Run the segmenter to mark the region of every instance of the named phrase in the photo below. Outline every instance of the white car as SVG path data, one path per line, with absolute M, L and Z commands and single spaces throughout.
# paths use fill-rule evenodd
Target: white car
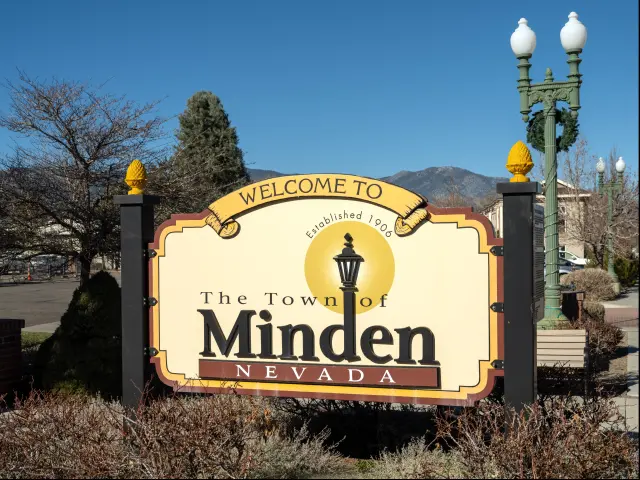
M 575 265 L 586 266 L 587 264 L 587 259 L 585 258 L 579 257 L 572 253 L 565 250 L 560 250 L 559 253 L 560 258 L 569 262 L 570 262 Z

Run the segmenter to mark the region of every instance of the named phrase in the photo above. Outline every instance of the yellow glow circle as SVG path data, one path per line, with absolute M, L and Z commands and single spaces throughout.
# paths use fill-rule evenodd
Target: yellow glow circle
M 356 313 L 363 313 L 379 305 L 382 295 L 389 293 L 395 275 L 395 263 L 393 254 L 386 238 L 374 228 L 361 222 L 343 221 L 326 227 L 313 238 L 305 257 L 305 276 L 309 288 L 320 304 L 337 313 L 343 313 L 343 296 L 338 266 L 334 257 L 342 252 L 345 241 L 344 237 L 348 232 L 353 238 L 353 247 L 356 253 L 363 257 L 364 261 L 360 266 L 357 284 Z M 333 301 L 325 302 L 325 297 L 336 297 L 337 306 L 333 306 Z

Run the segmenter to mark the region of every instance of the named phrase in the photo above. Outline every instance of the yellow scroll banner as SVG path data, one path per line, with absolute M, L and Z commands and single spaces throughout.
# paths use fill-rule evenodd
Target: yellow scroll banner
M 426 206 L 427 202 L 424 198 L 400 187 L 376 180 L 357 176 L 329 174 L 308 174 L 282 177 L 260 181 L 244 187 L 231 193 L 211 204 L 208 208 L 211 212 L 206 221 L 222 238 L 231 238 L 239 232 L 239 226 L 233 217 L 270 204 L 293 199 L 318 198 L 344 198 L 376 204 L 395 212 L 398 216 L 395 226 L 395 233 L 400 236 L 408 235 L 414 228 L 428 217 Z

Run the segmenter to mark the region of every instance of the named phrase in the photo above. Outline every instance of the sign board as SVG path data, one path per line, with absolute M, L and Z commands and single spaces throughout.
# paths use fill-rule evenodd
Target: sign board
M 540 204 L 534 203 L 533 212 L 533 273 L 534 277 L 533 282 L 534 290 L 533 294 L 534 312 L 534 321 L 539 321 L 544 317 L 545 283 L 544 273 L 545 261 L 544 234 L 544 207 Z
M 502 301 L 502 258 L 489 252 L 492 246 L 501 244 L 487 219 L 469 209 L 439 209 L 427 204 L 426 199 L 402 188 L 372 179 L 347 175 L 319 174 L 280 177 L 248 185 L 214 202 L 202 213 L 173 216 L 156 231 L 150 270 L 150 296 L 158 301 L 150 308 L 150 348 L 158 377 L 176 390 L 217 393 L 232 390 L 241 394 L 453 405 L 466 405 L 489 394 L 501 371 L 491 363 L 504 358 L 502 313 L 491 310 L 491 304 Z

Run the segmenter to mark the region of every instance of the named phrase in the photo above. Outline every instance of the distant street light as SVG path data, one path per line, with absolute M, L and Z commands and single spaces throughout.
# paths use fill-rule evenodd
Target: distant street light
M 519 61 L 518 67 L 520 74 L 517 87 L 520 94 L 520 111 L 524 121 L 528 123 L 531 107 L 542 102 L 545 118 L 544 136 L 545 140 L 545 244 L 547 269 L 545 279 L 545 316 L 538 324 L 543 328 L 552 328 L 557 321 L 568 320 L 562 313 L 558 263 L 559 253 L 557 183 L 556 102 L 561 101 L 569 103 L 572 117 L 577 117 L 580 108 L 579 97 L 580 86 L 582 82 L 578 67 L 581 60 L 579 56 L 586 42 L 587 31 L 575 12 L 570 12 L 568 21 L 560 32 L 561 43 L 567 54 L 570 71 L 567 82 L 554 82 L 551 69 L 547 69 L 545 79 L 542 83 L 532 84 L 529 75 L 531 65 L 528 61 L 536 48 L 536 36 L 525 18 L 520 19 L 518 27 L 510 37 L 511 48 Z
M 607 225 L 607 236 L 608 272 L 612 277 L 614 281 L 613 285 L 617 295 L 620 293 L 620 285 L 619 280 L 615 272 L 614 263 L 613 234 L 613 215 L 614 195 L 622 192 L 623 186 L 623 176 L 626 165 L 622 157 L 619 158 L 615 165 L 617 175 L 617 179 L 612 179 L 605 184 L 604 180 L 605 164 L 604 160 L 601 156 L 596 166 L 598 174 L 598 190 L 601 195 L 606 194 L 608 198 Z

